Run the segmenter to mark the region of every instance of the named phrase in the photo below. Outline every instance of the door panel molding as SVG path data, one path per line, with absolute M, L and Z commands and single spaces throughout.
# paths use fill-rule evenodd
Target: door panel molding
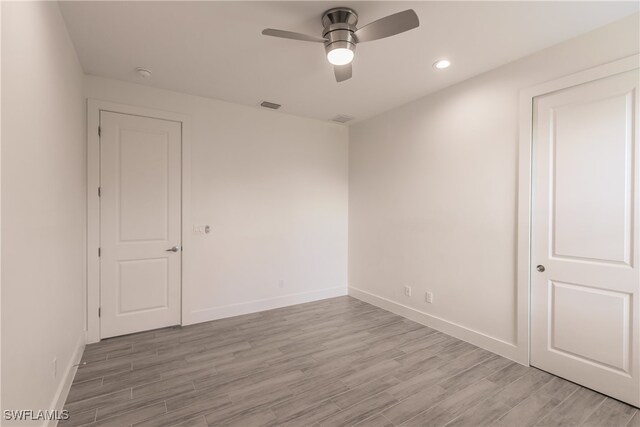
M 181 221 L 182 257 L 182 302 L 182 323 L 184 323 L 185 303 L 186 299 L 184 294 L 189 284 L 191 270 L 190 265 L 190 254 L 191 242 L 189 233 L 191 220 L 191 120 L 188 115 L 141 106 L 135 106 L 88 98 L 87 103 L 87 262 L 86 268 L 87 284 L 86 322 L 87 343 L 100 342 L 100 320 L 98 312 L 100 305 L 100 260 L 98 254 L 100 242 L 100 206 L 98 192 L 98 188 L 100 184 L 100 150 L 98 130 L 100 122 L 100 112 L 104 111 L 171 121 L 181 123 L 182 148 L 181 157 L 181 205 L 182 217 Z
M 575 358 L 584 360 L 592 364 L 601 366 L 629 376 L 630 369 L 631 337 L 631 294 L 590 285 L 563 282 L 555 280 L 548 280 L 548 297 L 549 317 L 547 322 L 549 341 L 546 346 L 549 350 L 570 355 Z M 605 298 L 609 300 L 609 306 L 621 316 L 617 318 L 610 318 L 612 325 L 608 325 L 611 329 L 618 328 L 617 335 L 605 337 L 610 341 L 604 346 L 584 348 L 585 341 L 583 336 L 576 336 L 575 329 L 565 329 L 566 323 L 576 319 L 557 319 L 562 316 L 563 302 L 570 298 L 579 298 L 581 293 L 588 298 L 589 294 L 600 297 L 601 300 Z M 585 312 L 582 321 L 585 326 L 581 332 L 585 335 L 592 335 L 596 325 L 589 324 L 590 313 Z M 616 347 L 622 351 L 611 361 L 611 355 L 600 354 Z
M 578 103 L 571 103 L 550 109 L 551 116 L 549 133 L 550 175 L 550 192 L 549 196 L 550 212 L 550 258 L 566 260 L 577 259 L 633 267 L 633 206 L 634 202 L 633 187 L 634 166 L 633 157 L 633 106 L 635 102 L 635 89 L 604 98 L 589 94 L 590 100 Z M 562 202 L 575 195 L 575 187 L 598 187 L 604 184 L 592 178 L 590 182 L 573 183 L 571 177 L 588 175 L 588 170 L 605 169 L 608 162 L 614 162 L 616 156 L 622 157 L 626 168 L 607 172 L 617 174 L 616 178 L 623 186 L 623 190 L 604 206 L 591 206 L 590 209 L 602 209 L 606 211 L 602 213 L 612 215 L 612 207 L 618 208 L 616 215 L 623 218 L 621 227 L 604 230 L 607 235 L 615 236 L 617 242 L 608 249 L 605 245 L 571 245 L 576 236 L 564 236 L 562 231 L 568 228 L 563 226 L 581 219 L 578 212 L 566 212 Z M 584 150 L 592 153 L 581 160 L 588 166 L 580 168 L 572 156 L 575 152 L 559 143 L 567 132 L 564 128 L 564 117 L 609 110 L 624 110 L 625 122 L 619 131 L 624 142 L 614 150 L 610 149 L 610 139 L 602 135 L 607 129 L 600 129 L 592 135 L 582 129 L 580 137 L 584 144 L 590 144 L 589 150 Z M 562 176 L 558 177 L 558 168 L 573 168 Z M 582 224 L 580 228 L 587 230 L 593 230 L 592 224 Z M 600 253 L 592 253 L 595 246 Z M 588 240 L 599 240 L 597 235 Z M 575 128 L 568 132 L 577 132 Z M 588 128 L 592 131 L 593 124 Z

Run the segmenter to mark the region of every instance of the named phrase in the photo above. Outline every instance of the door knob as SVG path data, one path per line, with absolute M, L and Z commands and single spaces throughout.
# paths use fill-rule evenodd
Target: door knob
M 542 265 L 538 265 L 536 268 L 537 271 L 539 272 L 543 272 L 545 271 L 545 267 Z
M 181 249 L 180 248 L 179 246 L 174 246 L 168 249 L 165 250 L 168 252 L 177 252 Z

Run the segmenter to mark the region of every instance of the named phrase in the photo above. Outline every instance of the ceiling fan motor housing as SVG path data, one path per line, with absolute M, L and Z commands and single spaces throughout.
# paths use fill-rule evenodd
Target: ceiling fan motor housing
M 332 50 L 340 48 L 347 49 L 355 51 L 357 40 L 354 34 L 358 20 L 358 16 L 354 10 L 347 8 L 340 7 L 331 9 L 323 13 L 322 22 L 324 28 L 323 33 L 323 37 L 327 40 L 325 43 L 325 50 L 327 54 Z

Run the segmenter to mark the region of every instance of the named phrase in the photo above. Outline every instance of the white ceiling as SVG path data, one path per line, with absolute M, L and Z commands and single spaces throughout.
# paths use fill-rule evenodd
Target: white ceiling
M 325 120 L 339 114 L 351 115 L 361 120 L 621 18 L 638 11 L 638 2 L 371 2 L 337 1 L 315 2 L 129 2 L 61 2 L 62 11 L 85 73 L 254 106 L 264 99 L 283 104 L 282 112 Z M 421 23 L 419 28 L 394 37 L 358 45 L 353 66 L 353 79 L 337 84 L 322 45 L 262 36 L 260 31 L 267 26 L 321 36 L 320 17 L 325 10 L 336 6 L 350 6 L 358 12 L 360 26 L 400 10 L 412 8 L 417 12 Z M 437 71 L 432 68 L 433 61 L 442 57 L 450 58 L 453 65 L 447 70 Z M 139 66 L 151 69 L 154 73 L 148 80 L 141 79 L 134 71 Z

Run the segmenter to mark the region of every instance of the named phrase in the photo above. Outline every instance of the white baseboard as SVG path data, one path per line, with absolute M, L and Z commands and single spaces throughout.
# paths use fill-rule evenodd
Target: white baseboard
M 347 287 L 335 287 L 302 293 L 292 294 L 271 298 L 257 300 L 235 304 L 192 311 L 190 314 L 183 319 L 183 325 L 193 324 L 262 311 L 335 297 L 347 295 Z
M 354 287 L 348 287 L 348 294 L 353 297 L 414 321 L 475 345 L 524 365 L 529 365 L 525 354 L 523 354 L 523 350 L 518 348 L 516 344 L 493 337 L 483 333 L 426 313 L 385 298 Z
M 64 375 L 52 402 L 50 409 L 60 411 L 63 409 L 65 403 L 78 367 L 76 366 L 79 364 L 83 354 L 86 342 L 86 334 L 84 330 L 78 339 L 74 352 L 65 370 Z M 57 420 L 51 420 L 44 425 L 49 426 L 56 426 L 58 422 Z

